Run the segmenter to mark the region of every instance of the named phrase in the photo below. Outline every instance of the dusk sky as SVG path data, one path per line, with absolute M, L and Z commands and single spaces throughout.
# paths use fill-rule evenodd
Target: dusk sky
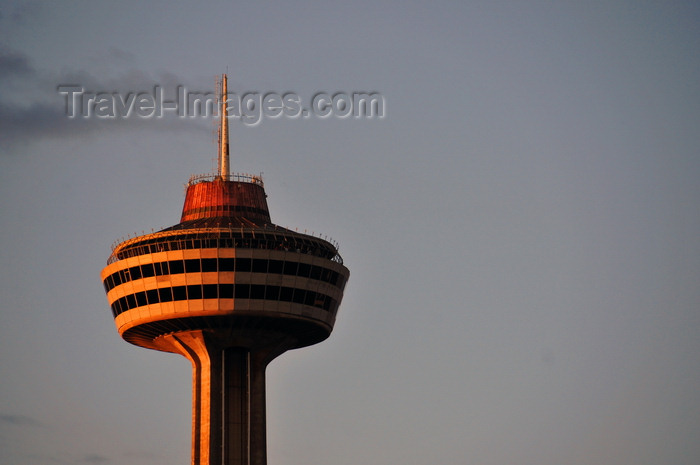
M 216 118 L 178 116 L 66 117 L 66 98 L 57 88 L 68 84 L 122 98 L 160 88 L 171 99 L 179 86 L 190 91 L 215 91 L 215 76 L 228 71 L 229 90 L 236 94 L 296 93 L 305 109 L 317 93 L 375 92 L 384 98 L 383 117 L 298 116 L 263 117 L 256 126 L 231 117 L 231 171 L 263 174 L 273 223 L 333 237 L 351 274 L 333 334 L 323 343 L 281 355 L 267 370 L 268 464 L 273 465 L 697 465 L 700 455 L 700 5 L 691 1 L 514 1 L 348 2 L 0 1 L 0 465 L 174 465 L 191 463 L 191 366 L 184 357 L 133 347 L 118 336 L 99 276 L 116 239 L 178 224 L 188 176 L 213 171 L 216 155 Z

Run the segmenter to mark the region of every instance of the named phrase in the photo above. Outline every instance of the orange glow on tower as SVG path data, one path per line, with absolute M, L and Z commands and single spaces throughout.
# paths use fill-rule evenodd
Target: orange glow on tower
M 315 344 L 327 338 L 331 333 L 349 274 L 334 244 L 326 240 L 276 226 L 271 221 L 262 179 L 255 175 L 229 174 L 228 120 L 226 110 L 227 78 L 223 75 L 220 93 L 221 121 L 219 132 L 219 173 L 209 176 L 193 176 L 188 183 L 180 223 L 157 232 L 130 239 L 115 245 L 101 276 L 119 335 L 127 341 L 142 347 L 181 354 L 191 361 L 193 369 L 192 465 L 266 465 L 265 369 L 270 361 L 288 350 Z

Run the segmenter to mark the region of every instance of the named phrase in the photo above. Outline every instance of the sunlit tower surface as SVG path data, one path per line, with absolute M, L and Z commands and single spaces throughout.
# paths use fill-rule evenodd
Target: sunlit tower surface
M 115 246 L 101 275 L 118 332 L 124 340 L 141 347 L 181 354 L 190 360 L 193 367 L 192 442 L 192 465 L 266 465 L 265 368 L 273 359 L 288 350 L 316 344 L 330 336 L 349 274 L 334 244 L 328 240 L 278 227 L 271 222 L 262 180 L 258 176 L 229 174 L 228 122 L 226 109 L 227 79 L 223 74 L 220 91 L 219 166 L 217 175 L 194 176 L 189 180 L 180 224 L 156 232 L 128 239 Z

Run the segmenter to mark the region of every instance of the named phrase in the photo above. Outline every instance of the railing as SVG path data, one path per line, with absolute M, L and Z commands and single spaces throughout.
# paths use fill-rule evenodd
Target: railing
M 188 186 L 202 182 L 210 182 L 218 179 L 222 179 L 226 181 L 244 182 L 258 185 L 264 188 L 262 177 L 262 175 L 256 175 L 244 173 L 234 173 L 229 175 L 211 174 L 204 174 L 192 175 L 189 179 L 187 184 Z
M 176 250 L 206 248 L 232 248 L 282 250 L 322 257 L 343 265 L 343 259 L 338 252 L 339 244 L 330 238 L 312 233 L 310 237 L 327 243 L 326 247 L 320 243 L 303 238 L 308 235 L 286 229 L 270 226 L 259 229 L 234 228 L 227 230 L 190 232 L 186 230 L 169 231 L 156 233 L 149 239 L 143 239 L 144 234 L 116 241 L 112 244 L 112 253 L 108 260 L 108 264 L 130 257 L 170 250 Z M 264 232 L 273 233 L 273 237 L 266 236 Z

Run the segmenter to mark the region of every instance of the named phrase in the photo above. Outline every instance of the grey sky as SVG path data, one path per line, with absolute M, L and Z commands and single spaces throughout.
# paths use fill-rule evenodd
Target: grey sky
M 258 2 L 242 5 L 177 2 L 0 2 L 0 463 L 18 465 L 81 464 L 173 465 L 190 461 L 190 365 L 184 358 L 133 347 L 118 338 L 99 278 L 114 239 L 177 224 L 188 176 L 211 171 L 216 154 L 212 120 L 182 118 L 107 120 L 66 118 L 58 84 L 80 84 L 93 91 L 136 92 L 180 86 L 212 91 L 214 76 L 228 70 L 232 92 L 296 92 L 307 103 L 316 92 L 378 91 L 387 99 L 384 119 L 295 118 L 266 119 L 253 128 L 232 120 L 232 170 L 263 174 L 274 223 L 330 235 L 338 241 L 351 276 L 333 336 L 322 344 L 282 355 L 268 369 L 268 452 L 270 465 L 467 463 L 477 465 L 695 464 L 700 458 L 700 240 L 700 85 L 700 9 L 692 2 L 603 1 L 597 2 L 493 1 L 458 2 Z

